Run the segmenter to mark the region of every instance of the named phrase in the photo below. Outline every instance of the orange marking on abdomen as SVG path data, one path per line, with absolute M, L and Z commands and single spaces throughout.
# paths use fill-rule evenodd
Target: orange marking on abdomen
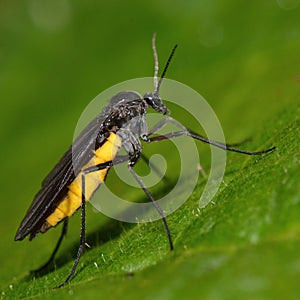
M 82 194 L 82 172 L 80 172 L 69 186 L 68 188 L 69 190 L 60 203 L 51 215 L 47 217 L 46 221 L 50 226 L 54 226 L 65 218 L 70 216 L 74 214 L 77 209 L 81 206 L 82 202 L 81 198 Z M 119 137 L 115 134 L 111 133 L 106 142 L 99 148 L 94 152 L 94 157 L 81 169 L 83 170 L 88 167 L 107 162 L 113 160 L 116 156 L 121 146 L 121 141 Z M 99 186 L 104 182 L 108 169 L 104 169 L 95 172 L 89 173 L 85 175 L 85 198 L 87 202 L 90 199 Z

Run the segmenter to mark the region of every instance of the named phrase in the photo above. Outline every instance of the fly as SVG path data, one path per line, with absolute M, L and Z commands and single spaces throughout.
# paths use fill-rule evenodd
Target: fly
M 42 233 L 62 222 L 63 222 L 61 235 L 50 258 L 38 271 L 46 268 L 53 260 L 67 231 L 68 220 L 77 210 L 81 208 L 81 229 L 80 242 L 75 261 L 69 274 L 64 281 L 58 287 L 64 286 L 73 277 L 86 243 L 86 203 L 105 180 L 109 169 L 115 165 L 127 162 L 129 171 L 151 201 L 161 217 L 167 236 L 170 250 L 173 250 L 173 243 L 169 227 L 164 213 L 133 168 L 142 155 L 142 149 L 141 140 L 148 143 L 177 137 L 185 135 L 192 138 L 225 150 L 250 155 L 261 155 L 273 151 L 275 147 L 262 151 L 254 152 L 237 149 L 229 145 L 210 140 L 194 132 L 169 116 L 170 112 L 159 96 L 161 84 L 178 45 L 174 46 L 161 75 L 158 79 L 158 59 L 155 42 L 155 33 L 152 40 L 155 65 L 154 72 L 154 92 L 148 92 L 142 97 L 136 92 L 121 92 L 112 97 L 109 103 L 94 120 L 90 122 L 62 157 L 58 163 L 43 181 L 41 189 L 36 195 L 19 228 L 16 233 L 15 240 L 22 240 L 29 235 L 29 240 L 33 240 L 38 233 Z M 148 107 L 167 116 L 156 124 L 152 130 L 147 130 L 146 115 Z M 174 123 L 180 130 L 162 135 L 152 136 L 168 123 Z M 125 150 L 126 155 L 118 155 L 121 147 Z

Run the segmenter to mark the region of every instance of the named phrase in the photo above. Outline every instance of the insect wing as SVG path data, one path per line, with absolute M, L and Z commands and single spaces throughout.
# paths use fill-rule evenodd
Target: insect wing
M 37 193 L 20 226 L 16 233 L 15 240 L 22 240 L 29 234 L 31 234 L 31 239 L 34 237 L 49 214 L 51 214 L 60 202 L 67 191 L 70 184 L 76 177 L 74 169 L 79 170 L 90 160 L 93 155 L 93 150 L 95 150 L 96 139 L 104 119 L 104 110 L 100 115 L 90 122 L 70 147 L 54 168 L 43 181 L 41 190 Z

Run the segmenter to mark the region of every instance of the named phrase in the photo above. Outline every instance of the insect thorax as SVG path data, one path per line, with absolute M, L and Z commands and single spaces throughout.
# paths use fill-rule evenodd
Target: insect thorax
M 130 156 L 135 153 L 140 153 L 142 149 L 141 144 L 139 138 L 147 134 L 148 130 L 145 116 L 146 114 L 147 104 L 138 93 L 129 91 L 130 92 L 121 92 L 112 97 L 109 104 L 110 113 L 104 122 L 104 127 L 109 131 L 113 131 L 120 137 L 122 141 L 122 145 L 126 151 Z

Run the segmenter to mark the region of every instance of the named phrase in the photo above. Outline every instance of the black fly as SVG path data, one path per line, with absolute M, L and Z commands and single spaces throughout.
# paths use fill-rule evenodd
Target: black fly
M 110 168 L 117 164 L 128 162 L 128 168 L 130 172 L 156 208 L 162 219 L 168 238 L 170 249 L 173 250 L 173 244 L 170 232 L 164 213 L 133 168 L 141 156 L 142 150 L 140 139 L 146 142 L 160 141 L 185 135 L 220 148 L 226 150 L 251 155 L 260 155 L 273 151 L 275 147 L 263 151 L 253 152 L 236 149 L 229 145 L 210 140 L 190 130 L 169 116 L 170 112 L 159 96 L 160 87 L 177 46 L 174 47 L 168 59 L 160 78 L 158 80 L 158 62 L 154 34 L 152 42 L 155 63 L 154 82 L 154 92 L 145 94 L 143 98 L 137 92 L 121 92 L 112 97 L 109 104 L 102 111 L 83 131 L 42 183 L 42 187 L 35 197 L 16 234 L 15 240 L 23 240 L 28 234 L 31 241 L 38 233 L 43 233 L 63 221 L 62 233 L 56 246 L 49 260 L 38 271 L 45 268 L 52 262 L 57 251 L 67 230 L 68 219 L 81 207 L 81 234 L 80 243 L 75 261 L 69 274 L 63 283 L 57 287 L 61 287 L 66 284 L 74 274 L 86 242 L 86 214 L 85 205 L 99 186 L 103 183 Z M 148 130 L 146 119 L 147 108 L 152 108 L 157 112 L 167 116 L 152 129 Z M 152 136 L 168 123 L 174 123 L 180 130 L 163 135 Z M 121 146 L 125 149 L 127 155 L 118 155 Z

